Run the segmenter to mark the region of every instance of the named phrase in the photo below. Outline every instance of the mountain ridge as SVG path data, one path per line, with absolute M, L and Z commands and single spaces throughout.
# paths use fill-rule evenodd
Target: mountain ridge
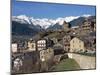
M 44 29 L 46 29 L 50 27 L 52 25 L 56 25 L 54 24 L 59 23 L 59 25 L 62 25 L 64 21 L 69 22 L 80 17 L 81 16 L 72 16 L 66 17 L 62 18 L 64 17 L 59 17 L 55 19 L 41 18 L 42 19 L 38 18 L 29 17 L 25 15 L 20 15 L 18 16 L 12 16 L 12 21 L 16 21 L 21 23 L 25 23 L 32 24 L 36 26 L 39 25 Z M 89 16 L 88 14 L 87 16 Z
M 58 21 L 53 22 L 55 20 L 50 20 L 45 18 L 46 19 L 34 19 L 31 17 L 23 16 L 25 17 L 21 16 L 18 16 L 20 17 L 13 16 L 12 19 L 12 34 L 15 35 L 29 35 L 33 36 L 40 32 L 47 30 L 55 30 L 62 29 L 62 25 L 64 21 L 65 21 L 67 20 L 60 18 L 56 20 Z M 69 22 L 67 22 L 71 24 L 71 27 L 79 25 L 81 25 L 85 19 L 85 18 L 89 18 L 92 19 L 96 17 L 94 16 L 90 16 L 86 17 L 78 17 L 74 19 Z M 41 26 L 43 25 L 39 25 L 43 23 L 45 25 Z M 35 21 L 30 21 L 33 19 Z M 49 21 L 53 21 L 51 22 Z M 47 23 L 47 27 L 46 25 Z

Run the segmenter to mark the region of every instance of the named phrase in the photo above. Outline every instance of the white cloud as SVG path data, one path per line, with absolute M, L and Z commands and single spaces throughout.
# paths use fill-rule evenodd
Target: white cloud
M 70 17 L 66 17 L 65 20 L 65 21 L 69 22 L 80 17 L 81 16 L 68 16 Z
M 89 14 L 86 14 L 82 15 L 82 17 L 88 17 L 92 15 Z

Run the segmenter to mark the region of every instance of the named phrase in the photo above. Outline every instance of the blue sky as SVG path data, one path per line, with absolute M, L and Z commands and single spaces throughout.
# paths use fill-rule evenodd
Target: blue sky
M 22 2 L 18 1 L 12 0 L 12 16 L 24 15 L 31 16 L 35 18 L 47 18 L 54 19 L 60 17 L 75 16 L 80 16 L 86 14 L 94 15 L 97 13 L 95 11 L 96 7 L 94 6 L 90 6 L 86 5 L 88 6 L 84 5 L 86 6 L 82 5 L 78 5 L 66 4 L 55 4 L 51 3 L 53 4 L 48 3 L 44 3 L 34 2 L 24 2 L 20 1 Z

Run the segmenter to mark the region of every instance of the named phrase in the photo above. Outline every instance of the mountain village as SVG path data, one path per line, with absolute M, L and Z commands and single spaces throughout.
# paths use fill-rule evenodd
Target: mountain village
M 22 41 L 20 40 L 16 41 L 12 41 L 11 46 L 11 51 L 12 69 L 12 73 L 25 73 L 42 72 L 57 71 L 52 69 L 55 69 L 52 67 L 64 60 L 70 58 L 74 58 L 69 55 L 71 53 L 79 54 L 84 55 L 96 56 L 96 19 L 89 20 L 89 18 L 86 18 L 82 24 L 83 25 L 79 25 L 71 27 L 71 25 L 70 23 L 65 21 L 63 22 L 62 29 L 54 30 L 49 30 L 45 32 L 40 32 L 40 35 L 38 34 L 34 37 L 27 40 Z M 81 69 L 85 69 L 83 68 L 78 68 Z M 92 67 L 88 67 L 89 69 Z M 94 66 L 93 68 L 95 68 Z

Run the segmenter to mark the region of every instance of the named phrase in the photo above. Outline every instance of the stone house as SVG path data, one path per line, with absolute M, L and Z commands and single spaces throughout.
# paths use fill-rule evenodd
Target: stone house
M 28 51 L 36 51 L 36 42 L 31 39 L 28 41 Z
M 43 61 L 47 61 L 52 58 L 53 58 L 54 54 L 54 52 L 52 48 L 49 48 L 45 50 L 41 50 L 39 56 L 40 56 L 40 60 Z
M 95 51 L 96 49 L 96 39 L 95 35 L 93 36 L 90 35 L 86 36 L 74 37 L 70 42 L 70 52 L 76 52 L 83 51 L 81 52 L 90 51 Z
M 88 42 L 89 40 L 90 46 L 87 47 L 87 50 L 94 51 L 96 50 L 96 36 L 88 36 L 87 38 Z
M 51 66 L 53 62 L 54 54 L 54 50 L 51 48 L 49 48 L 45 50 L 40 50 L 39 53 L 40 62 L 41 66 L 40 64 L 40 69 L 41 73 L 43 71 L 48 71 L 48 68 L 51 67 Z
M 13 53 L 17 53 L 18 51 L 18 44 L 16 43 L 12 43 L 11 47 L 12 45 L 11 52 Z
M 87 18 L 86 18 L 82 25 L 79 27 L 81 27 L 81 31 L 89 32 L 97 30 L 96 29 L 96 22 L 94 21 L 92 21 Z
M 27 50 L 27 41 L 19 41 L 18 44 L 18 52 L 23 52 Z
M 12 71 L 14 71 L 16 73 L 25 73 L 38 71 L 40 67 L 39 64 L 36 63 L 40 62 L 37 60 L 39 59 L 38 52 L 34 51 L 35 52 L 26 52 L 18 54 L 16 54 L 12 57 L 14 57 L 12 61 Z
M 81 49 L 84 53 L 85 49 L 86 51 L 85 46 L 85 41 L 81 40 L 80 38 L 74 37 L 70 42 L 70 52 L 79 52 Z
M 70 33 L 73 34 L 79 34 L 80 28 L 79 27 L 81 26 L 75 26 L 71 27 Z
M 71 36 L 69 35 L 65 35 L 63 38 L 63 47 L 66 52 L 69 52 L 70 48 L 70 46 Z
M 13 66 L 12 69 L 16 71 L 19 71 L 23 64 L 22 60 L 20 58 L 16 58 L 13 62 Z

